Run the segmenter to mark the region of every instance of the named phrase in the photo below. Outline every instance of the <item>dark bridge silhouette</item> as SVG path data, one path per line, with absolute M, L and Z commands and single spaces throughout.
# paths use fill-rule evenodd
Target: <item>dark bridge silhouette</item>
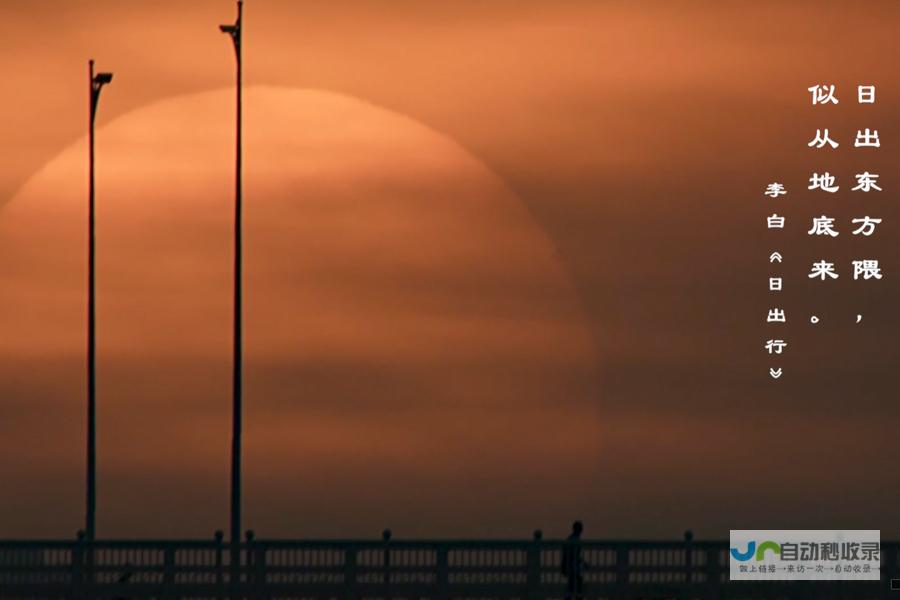
M 0 598 L 155 599 L 245 598 L 260 599 L 461 599 L 565 599 L 566 579 L 559 569 L 565 540 L 545 540 L 537 530 L 531 540 L 395 540 L 386 530 L 381 540 L 257 540 L 250 531 L 236 549 L 218 532 L 214 539 L 174 541 L 89 541 L 84 538 L 65 541 L 0 541 Z M 765 583 L 728 581 L 728 544 L 723 541 L 696 541 L 687 536 L 684 541 L 580 541 L 583 560 L 589 567 L 584 572 L 584 599 L 636 600 L 641 599 L 748 599 L 859 600 L 900 598 L 900 592 L 890 592 L 890 579 L 900 577 L 898 558 L 899 542 L 882 542 L 882 581 L 854 582 L 789 582 Z M 239 569 L 230 564 L 231 556 L 240 556 Z

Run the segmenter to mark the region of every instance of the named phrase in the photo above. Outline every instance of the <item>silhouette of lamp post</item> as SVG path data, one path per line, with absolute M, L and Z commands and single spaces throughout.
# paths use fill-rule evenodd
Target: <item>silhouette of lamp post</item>
M 236 59 L 236 152 L 235 159 L 234 278 L 233 389 L 232 447 L 231 466 L 230 540 L 233 546 L 233 559 L 236 558 L 236 547 L 240 543 L 241 529 L 241 447 L 242 425 L 242 178 L 242 148 L 241 144 L 242 126 L 242 95 L 241 46 L 242 2 L 237 0 L 237 19 L 233 25 L 220 25 L 220 31 L 227 34 L 232 38 Z
M 94 61 L 89 59 L 89 86 L 90 102 L 89 125 L 89 196 L 88 239 L 88 344 L 87 352 L 88 406 L 86 509 L 85 536 L 88 542 L 95 540 L 96 478 L 96 338 L 95 301 L 95 213 L 94 126 L 99 98 L 103 86 L 110 83 L 113 77 L 111 73 L 94 73 Z

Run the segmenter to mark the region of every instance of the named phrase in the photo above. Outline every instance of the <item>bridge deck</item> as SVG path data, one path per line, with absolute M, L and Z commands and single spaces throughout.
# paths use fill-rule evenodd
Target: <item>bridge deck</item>
M 566 597 L 566 580 L 560 571 L 562 540 L 502 541 L 455 540 L 425 541 L 336 541 L 250 541 L 234 547 L 219 540 L 201 541 L 99 541 L 89 544 L 82 541 L 0 541 L 0 598 L 79 598 L 190 599 L 231 597 L 285 599 L 375 598 L 484 599 L 488 598 L 533 600 Z M 582 557 L 589 566 L 584 575 L 584 597 L 635 600 L 639 598 L 754 599 L 792 598 L 823 600 L 900 599 L 900 591 L 890 592 L 890 579 L 900 577 L 897 542 L 882 543 L 882 581 L 867 582 L 729 583 L 726 542 L 628 541 L 582 541 Z

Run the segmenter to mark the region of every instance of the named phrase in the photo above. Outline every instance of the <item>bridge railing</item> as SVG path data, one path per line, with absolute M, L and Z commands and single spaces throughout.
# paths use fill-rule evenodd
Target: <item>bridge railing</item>
M 0 541 L 0 598 L 11 598 L 339 598 L 563 598 L 567 582 L 560 568 L 564 541 L 535 538 L 531 540 L 459 540 L 423 541 L 395 540 L 386 535 L 381 541 L 350 540 L 298 541 L 249 539 L 239 545 L 240 564 L 231 565 L 232 546 L 218 538 L 206 541 Z M 648 597 L 720 598 L 742 586 L 728 582 L 727 543 L 712 541 L 602 541 L 582 540 L 585 597 L 635 598 Z M 898 576 L 898 543 L 882 543 L 882 583 L 853 584 L 845 596 L 828 594 L 829 598 L 890 598 L 886 581 Z M 766 598 L 759 590 L 769 589 L 776 598 L 779 587 L 750 583 L 756 597 Z

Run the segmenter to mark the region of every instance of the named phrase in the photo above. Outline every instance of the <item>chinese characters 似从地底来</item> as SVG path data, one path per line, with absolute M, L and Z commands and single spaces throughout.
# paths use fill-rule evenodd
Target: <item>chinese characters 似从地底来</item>
M 862 258 L 851 261 L 853 280 L 880 280 L 884 276 L 878 259 Z M 807 190 L 835 194 L 840 190 L 842 182 L 834 175 L 827 171 L 821 173 L 815 172 L 810 176 Z M 838 219 L 824 214 L 813 218 L 811 228 L 807 231 L 808 235 L 835 238 L 840 235 Z M 866 215 L 855 217 L 849 220 L 851 236 L 869 237 L 875 234 L 877 227 L 882 224 L 883 218 Z M 836 86 L 832 84 L 818 84 L 807 88 L 811 95 L 812 105 L 838 105 L 840 101 L 836 93 Z M 808 276 L 810 280 L 829 281 L 840 278 L 836 263 L 824 259 L 813 262 Z M 883 191 L 878 182 L 879 175 L 866 171 L 854 174 L 855 182 L 850 192 L 870 193 Z M 818 128 L 807 147 L 817 150 L 836 150 L 841 143 L 832 136 L 829 128 Z M 868 127 L 857 130 L 853 144 L 854 148 L 880 148 L 881 144 L 878 129 Z M 857 100 L 859 104 L 874 104 L 876 97 L 876 85 L 857 85 Z M 774 338 L 766 341 L 763 347 L 769 355 L 782 355 L 789 345 L 786 340 Z M 763 194 L 772 199 L 778 199 L 788 194 L 786 186 L 778 181 L 766 185 Z M 788 219 L 777 211 L 766 217 L 767 230 L 784 230 Z M 787 312 L 780 307 L 769 308 L 766 318 L 766 324 L 787 323 Z M 784 276 L 777 274 L 769 278 L 769 291 L 775 294 L 784 290 Z M 780 378 L 784 370 L 779 366 L 768 369 L 773 380 Z M 784 257 L 776 250 L 770 256 L 770 264 L 782 263 Z M 820 323 L 818 316 L 814 315 L 809 319 L 812 324 Z M 857 315 L 857 323 L 861 322 L 861 315 Z

